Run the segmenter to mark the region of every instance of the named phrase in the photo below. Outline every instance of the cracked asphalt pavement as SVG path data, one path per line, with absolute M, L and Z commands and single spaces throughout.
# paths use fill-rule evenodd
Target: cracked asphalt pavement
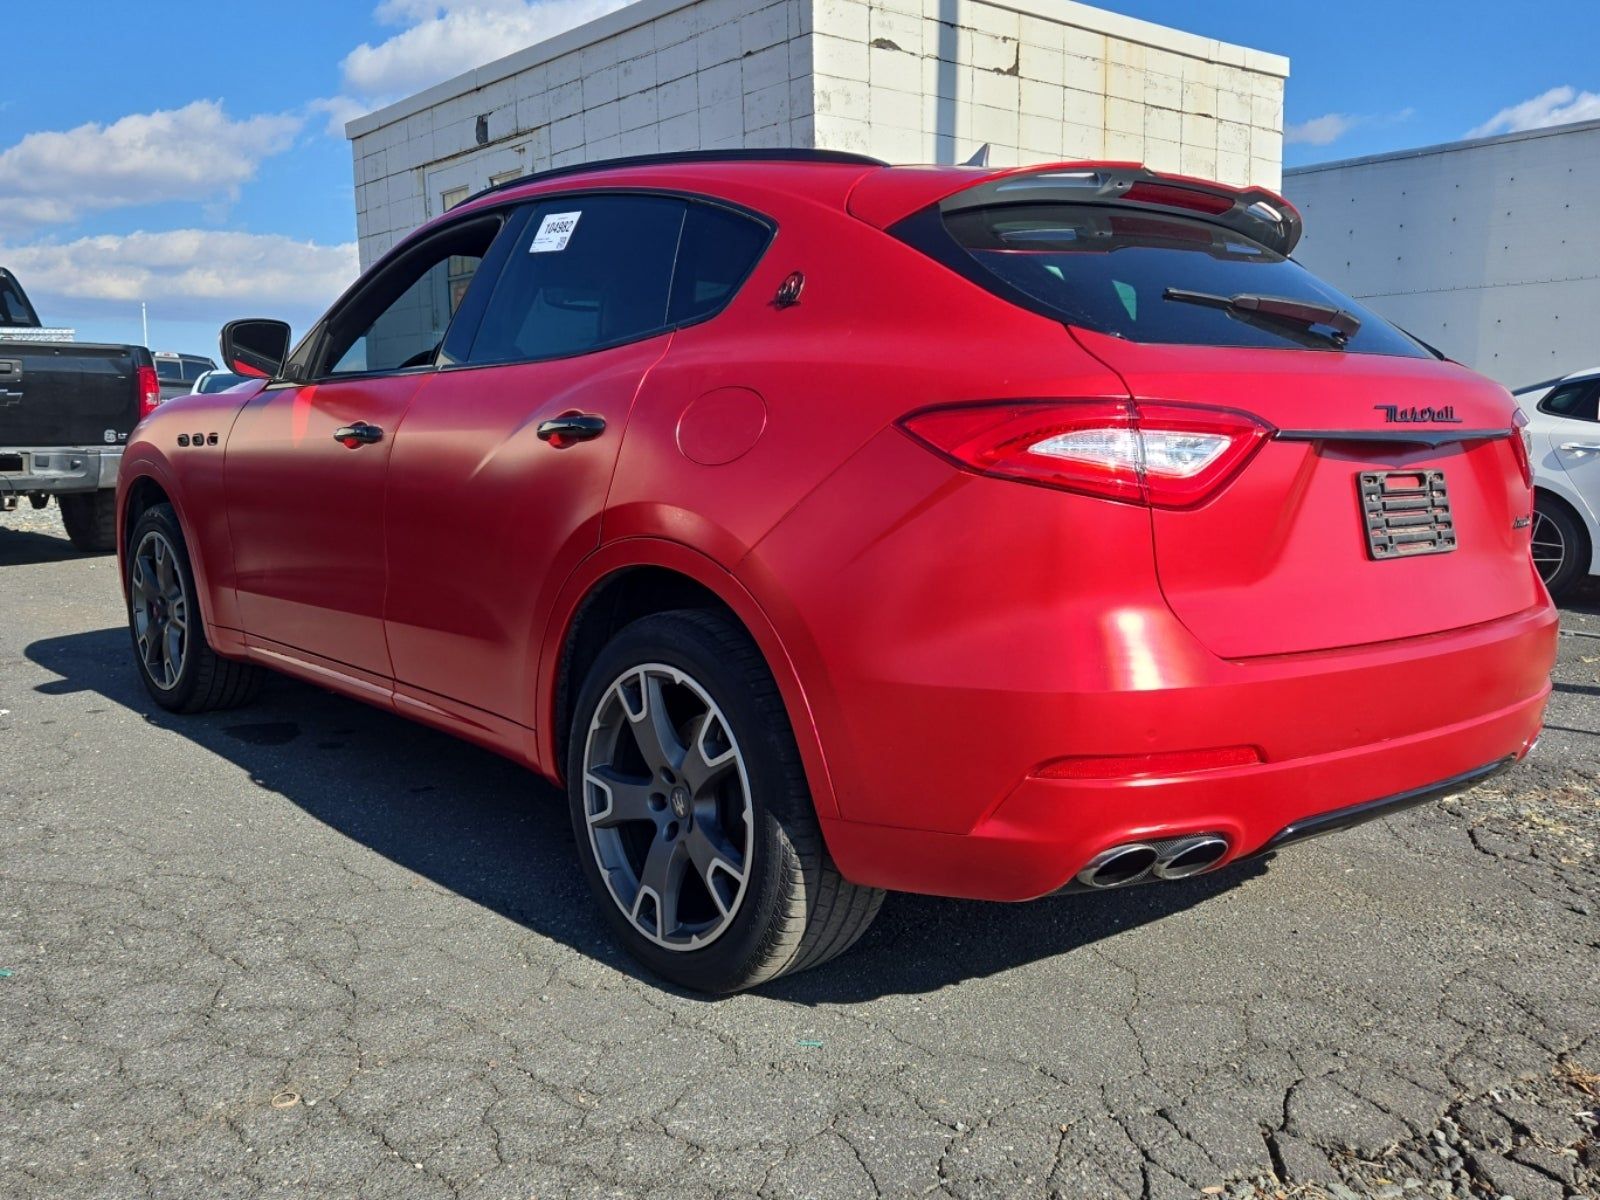
M 558 794 L 502 759 L 315 688 L 279 679 L 247 710 L 175 719 L 149 703 L 134 674 L 112 559 L 76 556 L 49 511 L 0 517 L 0 1193 L 8 1197 L 1057 1196 L 1061 1197 L 1464 1196 L 1548 1200 L 1600 1194 L 1600 927 L 1596 915 L 1600 717 L 1600 591 L 1568 608 L 1547 733 L 1531 762 L 1475 791 L 1200 880 L 1008 907 L 893 895 L 857 950 L 822 969 L 737 997 L 709 1000 L 661 987 L 614 950 L 583 888 Z

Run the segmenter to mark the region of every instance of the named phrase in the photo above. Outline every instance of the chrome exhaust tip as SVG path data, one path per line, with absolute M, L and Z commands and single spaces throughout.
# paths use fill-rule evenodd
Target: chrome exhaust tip
M 1078 881 L 1092 888 L 1105 889 L 1123 886 L 1137 881 L 1145 876 L 1156 863 L 1159 856 L 1157 848 L 1147 843 L 1136 842 L 1116 846 L 1095 856 L 1077 875 Z
M 1098 890 L 1116 888 L 1153 879 L 1166 881 L 1182 879 L 1202 873 L 1217 865 L 1228 853 L 1231 843 L 1223 836 L 1211 832 L 1171 838 L 1120 844 L 1097 854 L 1074 877 L 1079 885 Z
M 1163 847 L 1152 869 L 1152 873 L 1158 878 L 1168 880 L 1182 879 L 1206 871 L 1219 862 L 1228 853 L 1229 845 L 1226 839 L 1214 834 L 1204 834 L 1177 840 Z

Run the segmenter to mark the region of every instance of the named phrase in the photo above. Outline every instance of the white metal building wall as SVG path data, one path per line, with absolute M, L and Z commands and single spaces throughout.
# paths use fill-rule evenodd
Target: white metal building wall
M 1452 356 L 1512 388 L 1600 364 L 1600 236 L 1600 121 L 1596 121 L 1286 171 L 1284 192 L 1305 216 L 1306 230 L 1297 258 L 1380 313 Z
M 644 0 L 350 123 L 361 261 L 368 264 L 404 234 L 466 193 L 503 176 L 614 156 L 705 148 L 787 146 L 856 150 L 899 162 L 962 162 L 986 142 L 996 165 L 1074 157 L 1142 161 L 1155 168 L 1275 187 L 1280 182 L 1282 102 L 1288 60 L 1062 0 Z

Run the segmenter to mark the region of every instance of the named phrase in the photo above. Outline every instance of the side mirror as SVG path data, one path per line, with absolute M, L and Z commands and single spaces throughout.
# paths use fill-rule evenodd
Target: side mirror
M 243 319 L 229 322 L 222 328 L 220 340 L 221 355 L 227 368 L 237 374 L 253 377 L 274 378 L 280 373 L 290 351 L 290 327 L 286 322 L 270 319 Z

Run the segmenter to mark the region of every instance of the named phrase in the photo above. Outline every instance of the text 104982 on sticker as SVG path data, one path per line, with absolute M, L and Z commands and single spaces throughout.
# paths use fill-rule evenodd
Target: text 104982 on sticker
M 552 213 L 544 216 L 530 245 L 529 253 L 557 252 L 565 249 L 581 217 L 581 211 L 576 212 Z

